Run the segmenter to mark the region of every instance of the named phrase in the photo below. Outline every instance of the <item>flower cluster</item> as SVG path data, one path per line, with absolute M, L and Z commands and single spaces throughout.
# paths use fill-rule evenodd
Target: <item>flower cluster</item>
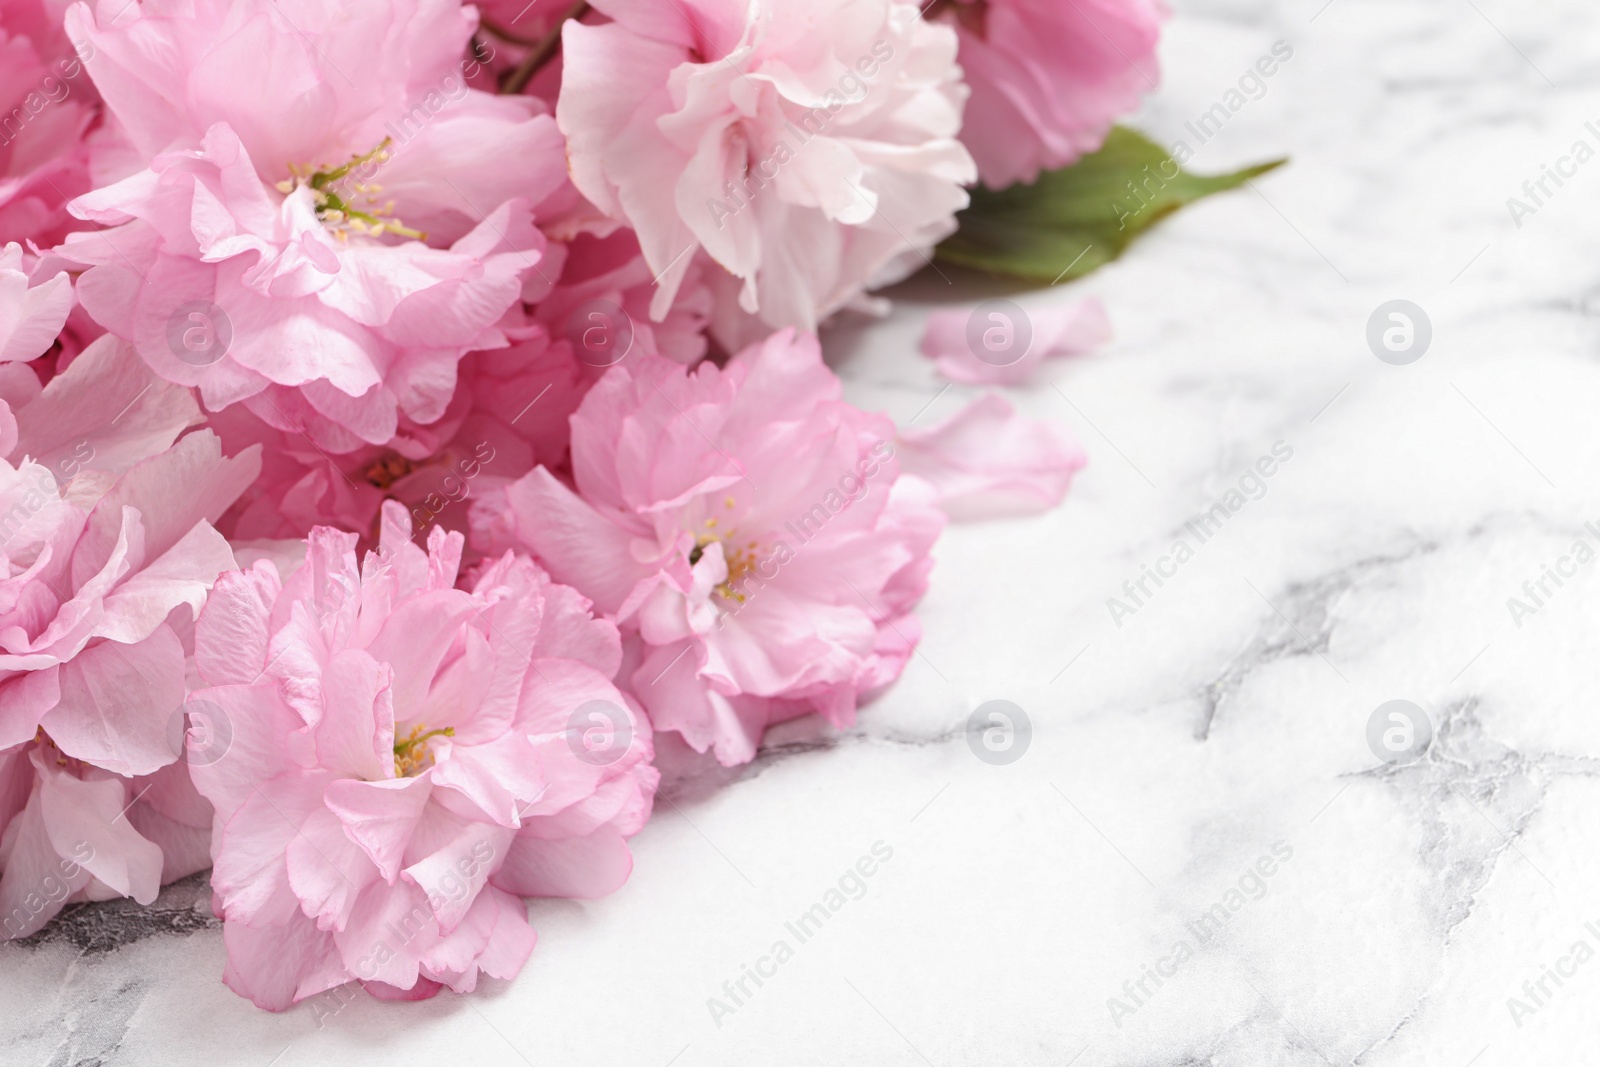
M 954 227 L 972 185 L 1026 181 L 1093 148 L 1149 80 L 1160 0 L 619 0 L 462 3 L 458 0 L 0 0 L 0 939 L 32 936 L 69 904 L 123 897 L 148 905 L 164 883 L 208 869 L 232 990 L 273 1011 L 355 981 L 375 996 L 410 1000 L 516 975 L 535 947 L 525 898 L 604 896 L 624 884 L 659 781 L 657 745 L 731 766 L 752 760 L 768 726 L 810 714 L 843 728 L 914 656 L 935 541 L 948 518 L 1040 511 L 1059 503 L 1083 455 L 1058 428 L 1026 420 L 996 394 L 916 431 L 849 404 L 815 334 L 823 322 L 911 272 Z M 964 381 L 1015 383 L 1047 354 L 1090 346 L 1103 331 L 1097 319 L 1063 324 L 1026 368 Z M 950 321 L 931 352 L 954 378 L 961 327 Z

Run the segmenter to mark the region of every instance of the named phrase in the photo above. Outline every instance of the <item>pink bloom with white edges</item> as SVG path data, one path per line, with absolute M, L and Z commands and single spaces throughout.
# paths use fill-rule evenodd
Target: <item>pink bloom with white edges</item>
M 634 228 L 651 271 L 660 281 L 651 316 L 664 317 L 698 250 L 738 280 L 737 306 L 768 324 L 808 329 L 859 294 L 891 261 L 948 236 L 977 172 L 958 138 L 964 99 L 952 30 L 922 20 L 916 6 L 899 0 L 596 0 L 595 8 L 616 21 L 597 25 L 568 22 L 563 33 L 564 77 L 556 116 L 567 139 L 573 182 L 597 207 Z
M 59 252 L 86 269 L 78 296 L 95 319 L 123 338 L 165 379 L 197 388 L 211 411 L 242 401 L 266 422 L 338 453 L 388 443 L 404 418 L 423 425 L 442 417 L 455 389 L 457 363 L 466 352 L 508 345 L 502 321 L 525 298 L 542 297 L 559 273 L 559 253 L 532 224 L 532 209 L 567 186 L 561 138 L 543 103 L 528 97 L 496 97 L 467 87 L 460 67 L 474 18 L 450 0 L 321 1 L 284 6 L 269 0 L 148 0 L 113 20 L 121 3 L 75 6 L 66 17 L 69 33 L 96 56 L 91 69 L 107 105 L 147 169 L 73 201 L 75 214 L 112 229 L 71 236 Z
M 557 579 L 574 585 L 624 628 L 630 647 L 629 685 L 658 730 L 678 731 L 698 751 L 712 750 L 728 766 L 751 759 L 767 725 L 816 711 L 838 726 L 852 723 L 858 702 L 897 678 L 921 633 L 911 610 L 925 589 L 930 548 L 943 523 L 923 482 L 900 476 L 890 421 L 844 403 L 839 380 L 823 365 L 816 340 L 784 331 L 733 359 L 724 370 L 705 362 L 690 371 L 662 358 L 627 359 L 595 385 L 571 420 L 575 490 L 540 467 L 507 490 L 508 522 Z
M 1155 51 L 1167 4 L 1159 0 L 941 0 L 927 17 L 954 25 L 960 37 L 960 63 L 972 91 L 961 136 L 975 159 L 984 185 L 995 188 L 1036 180 L 1041 170 L 1067 166 L 1080 156 L 1098 150 L 1115 119 L 1137 109 L 1141 95 L 1155 89 L 1160 79 Z
M 90 188 L 89 154 L 84 141 L 97 116 L 96 97 L 81 59 L 75 54 L 61 27 L 61 5 L 51 0 L 0 0 L 0 243 L 30 240 L 44 247 L 59 240 L 68 230 L 81 227 L 65 210 L 67 201 Z
M 626 841 L 647 819 L 657 779 L 648 727 L 611 683 L 622 653 L 615 626 L 591 617 L 583 596 L 553 582 L 528 559 L 509 554 L 478 571 L 467 590 L 455 588 L 463 538 L 434 529 L 425 552 L 414 543 L 403 507 L 386 504 L 381 549 L 357 566 L 354 535 L 318 527 L 309 538 L 305 563 L 284 581 L 267 561 L 223 577 L 196 626 L 196 663 L 209 687 L 190 696 L 232 727 L 230 754 L 191 770 L 198 789 L 216 808 L 212 886 L 228 952 L 227 985 L 273 1011 L 355 979 L 379 997 L 414 999 L 449 988 L 470 992 L 481 974 L 510 979 L 535 946 L 522 896 L 600 897 L 622 885 L 632 868 Z

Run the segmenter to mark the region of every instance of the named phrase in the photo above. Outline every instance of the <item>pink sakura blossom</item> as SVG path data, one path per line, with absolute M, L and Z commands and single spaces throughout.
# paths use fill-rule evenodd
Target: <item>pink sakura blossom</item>
M 209 867 L 210 805 L 195 792 L 185 765 L 176 761 L 148 775 L 126 777 L 67 755 L 51 738 L 42 735 L 37 741 L 0 750 L 0 934 L 0 941 L 28 936 L 44 926 L 67 904 L 130 897 L 142 904 L 152 904 L 160 886 Z M 158 709 L 164 723 L 177 706 Z
M 906 429 L 899 433 L 897 451 L 903 470 L 935 488 L 938 506 L 952 518 L 962 520 L 1040 514 L 1061 504 L 1075 474 L 1087 460 L 1081 445 L 1059 424 L 1022 417 L 1003 396 L 987 392 L 941 423 L 918 429 Z
M 1091 296 L 1059 308 L 1001 310 L 954 308 L 931 311 L 921 343 L 922 355 L 934 360 L 939 373 L 951 381 L 968 384 L 1020 385 L 1032 378 L 1048 359 L 1088 353 L 1111 340 L 1111 325 L 1101 300 Z
M 402 419 L 397 435 L 384 446 L 368 445 L 350 453 L 331 454 L 317 448 L 305 435 L 278 431 L 239 406 L 216 414 L 211 422 L 231 448 L 260 443 L 265 455 L 262 475 L 219 526 L 231 539 L 293 538 L 320 524 L 362 533 L 364 545 L 377 545 L 380 507 L 386 499 L 406 505 L 420 544 L 436 525 L 464 532 L 468 529 L 468 502 L 496 493 L 539 463 L 559 470 L 567 467 L 568 418 L 601 372 L 576 360 L 565 340 L 552 341 L 542 324 L 519 329 L 521 339 L 508 348 L 472 353 L 461 362 L 458 389 L 442 418 L 422 427 Z
M 96 98 L 81 60 L 61 29 L 60 5 L 52 0 L 0 0 L 0 242 L 32 241 L 42 245 L 52 244 L 78 225 L 65 211 L 67 200 L 90 189 L 89 156 L 84 140 L 97 115 Z
M 716 287 L 735 308 L 768 324 L 812 331 L 820 320 L 847 303 L 900 258 L 917 255 L 954 230 L 954 213 L 968 203 L 963 187 L 977 177 L 970 157 L 957 139 L 964 96 L 952 30 L 920 19 L 916 5 L 899 0 L 692 0 L 668 5 L 652 0 L 596 0 L 594 7 L 615 21 L 596 25 L 569 21 L 563 33 L 564 73 L 556 117 L 567 136 L 573 182 L 596 206 L 635 229 L 646 262 L 660 283 L 650 311 L 661 320 L 697 255 L 718 264 L 731 282 Z
M 900 475 L 891 423 L 842 402 L 840 382 L 822 363 L 816 339 L 784 331 L 733 359 L 724 370 L 705 362 L 690 371 L 658 356 L 625 361 L 600 380 L 571 419 L 575 489 L 540 467 L 507 490 L 508 523 L 558 580 L 572 584 L 623 627 L 629 649 L 628 683 L 658 729 L 677 731 L 698 751 L 712 750 L 725 765 L 748 761 L 769 724 L 816 711 L 838 726 L 852 723 L 858 702 L 897 678 L 921 633 L 911 611 L 925 589 L 931 545 L 943 525 L 926 484 Z
M 412 998 L 473 989 L 480 975 L 509 978 L 518 972 L 535 945 L 521 896 L 601 896 L 623 884 L 632 868 L 626 841 L 647 819 L 656 782 L 649 728 L 611 683 L 622 655 L 616 628 L 590 616 L 586 599 L 553 582 L 528 559 L 509 554 L 481 568 L 466 590 L 455 587 L 463 538 L 434 528 L 426 552 L 414 544 L 404 508 L 388 503 L 379 550 L 357 567 L 355 535 L 322 528 L 311 531 L 304 563 L 285 580 L 268 561 L 221 578 L 196 627 L 195 662 L 208 687 L 190 697 L 232 725 L 230 754 L 191 770 L 198 789 L 216 807 L 212 885 L 228 951 L 227 985 L 273 1011 L 355 979 L 378 996 Z
M 1141 94 L 1156 89 L 1160 75 L 1155 50 L 1167 6 L 1164 0 L 938 0 L 927 17 L 955 26 L 960 37 L 960 63 L 972 90 L 961 138 L 975 158 L 983 183 L 993 189 L 1036 180 L 1041 170 L 1063 167 L 1099 148 L 1113 121 L 1137 108 Z
M 538 464 L 562 473 L 568 468 L 568 420 L 587 391 L 616 362 L 650 352 L 692 365 L 706 354 L 705 328 L 711 298 L 702 285 L 686 284 L 664 322 L 649 321 L 650 276 L 630 230 L 618 230 L 604 238 L 579 233 L 570 244 L 559 283 L 524 325 L 506 328 L 511 347 L 470 353 L 460 363 L 458 387 L 443 416 L 424 426 L 401 417 L 395 437 L 384 445 L 365 445 L 352 452 L 331 455 L 304 434 L 279 430 L 238 406 L 216 414 L 211 422 L 231 448 L 260 442 L 264 452 L 263 475 L 219 527 L 231 537 L 247 539 L 299 537 L 316 524 L 362 532 L 366 544 L 376 544 L 380 503 L 389 498 L 407 505 L 420 544 L 435 523 L 464 532 L 468 529 L 468 502 L 499 498 L 505 487 Z M 475 544 L 497 555 L 513 542 L 486 527 Z M 491 507 L 481 512 L 487 524 L 504 510 Z
M 172 442 L 199 414 L 186 392 L 160 382 L 109 336 L 94 343 L 44 387 L 25 365 L 0 365 L 0 478 L 0 926 L 8 938 L 33 932 L 68 902 L 127 895 L 148 904 L 161 883 L 205 867 L 209 814 L 177 762 L 183 753 L 186 635 L 216 575 L 235 566 L 230 547 L 210 524 L 256 474 L 254 455 L 223 459 L 217 437 L 205 430 Z
M 532 210 L 543 200 L 568 198 L 560 134 L 541 103 L 530 97 L 496 97 L 467 87 L 461 64 L 474 17 L 451 0 L 330 0 L 285 6 L 269 0 L 152 0 L 131 6 L 109 0 L 96 11 L 80 3 L 67 14 L 67 31 L 96 57 L 90 72 L 144 169 L 73 201 L 74 213 L 109 229 L 72 236 L 59 252 L 84 269 L 78 295 L 88 311 L 169 381 L 197 388 L 210 411 L 242 402 L 262 420 L 335 453 L 388 444 L 406 419 L 419 426 L 443 417 L 456 387 L 457 362 L 469 351 L 507 346 L 507 313 L 546 293 L 559 271 L 559 253 L 534 226 Z
M 61 487 L 51 469 L 30 458 L 16 465 L 0 460 L 0 556 L 10 567 L 0 586 L 0 749 L 32 740 L 41 727 L 65 754 L 123 774 L 148 774 L 177 758 L 166 738 L 169 715 L 183 703 L 183 641 L 168 616 L 183 607 L 192 619 L 216 574 L 233 568 L 232 553 L 208 520 L 220 514 L 255 473 L 254 455 L 223 459 L 216 436 L 202 430 L 182 439 L 175 447 L 132 466 L 90 505 L 81 496 L 94 494 L 102 473 L 89 467 Z

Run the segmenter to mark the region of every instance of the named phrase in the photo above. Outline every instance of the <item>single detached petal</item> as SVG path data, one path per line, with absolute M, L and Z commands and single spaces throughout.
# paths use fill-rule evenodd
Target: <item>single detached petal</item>
M 1059 425 L 1021 417 L 1003 397 L 992 393 L 983 395 L 941 424 L 901 432 L 896 451 L 903 472 L 929 482 L 937 492 L 939 506 L 957 520 L 1043 513 L 1061 503 L 1075 473 L 1087 460 L 1079 444 Z
M 966 384 L 1021 385 L 1033 377 L 1048 359 L 1087 353 L 1111 340 L 1110 324 L 1101 300 L 1091 295 L 1062 308 L 1026 310 L 1019 307 L 1001 308 L 981 305 L 971 309 L 941 309 L 930 313 L 921 344 L 922 354 L 934 360 L 940 373 L 949 380 Z

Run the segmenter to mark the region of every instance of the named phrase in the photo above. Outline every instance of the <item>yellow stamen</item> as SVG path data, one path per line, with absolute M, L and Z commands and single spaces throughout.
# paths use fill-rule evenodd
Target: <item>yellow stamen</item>
M 397 741 L 394 746 L 394 764 L 396 777 L 409 777 L 422 770 L 431 756 L 431 752 L 426 742 L 432 738 L 440 736 L 453 737 L 455 733 L 453 726 L 429 731 L 422 724 L 413 728 L 405 739 Z
M 292 179 L 277 183 L 277 188 L 286 195 L 301 187 L 311 188 L 318 216 L 343 244 L 351 232 L 375 238 L 388 234 L 423 241 L 427 239 L 427 233 L 404 225 L 400 220 L 393 218 L 394 203 L 391 199 L 381 207 L 373 206 L 371 211 L 362 211 L 352 206 L 341 194 L 340 185 L 355 169 L 374 162 L 381 165 L 390 161 L 390 138 L 386 139 L 366 154 L 354 155 L 345 163 L 337 167 L 320 164 L 313 166 L 288 164 Z M 365 196 L 369 207 L 376 204 L 375 194 L 383 187 L 374 183 L 356 183 L 348 187 L 351 196 Z
M 399 480 L 417 469 L 417 465 L 404 457 L 390 454 L 375 461 L 363 472 L 366 480 L 377 489 L 388 490 Z
M 714 543 L 721 543 L 723 547 L 727 578 L 714 589 L 725 598 L 743 603 L 747 597 L 735 587 L 737 582 L 757 567 L 758 542 L 754 540 L 747 541 L 744 548 L 730 548 L 730 543 L 711 534 L 701 534 L 696 537 L 696 544 L 689 556 L 690 566 L 698 564 L 706 547 Z M 716 525 L 716 518 L 708 518 L 705 523 L 708 527 Z

